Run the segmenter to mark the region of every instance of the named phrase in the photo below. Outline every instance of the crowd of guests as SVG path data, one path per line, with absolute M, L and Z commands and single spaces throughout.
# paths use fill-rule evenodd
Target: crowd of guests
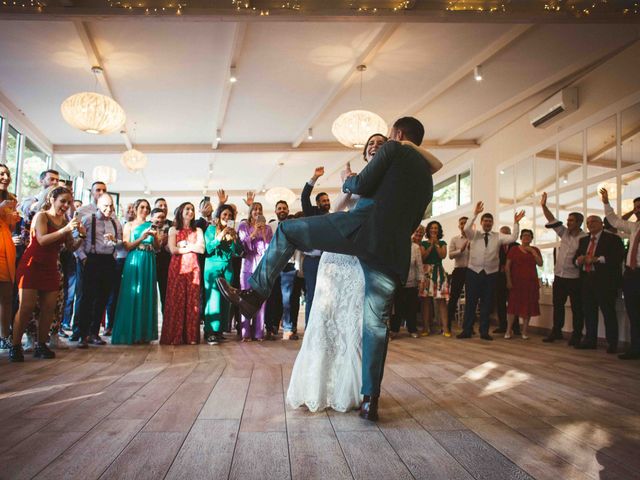
M 24 350 L 32 350 L 35 358 L 55 358 L 55 348 L 69 348 L 63 337 L 81 348 L 108 343 L 101 337 L 110 335 L 112 344 L 145 344 L 159 339 L 161 345 L 199 344 L 202 323 L 205 343 L 215 345 L 225 341 L 224 334 L 235 330 L 243 342 L 274 339 L 282 327 L 282 340 L 297 340 L 297 320 L 303 294 L 307 320 L 312 306 L 321 251 L 296 252 L 284 269 L 272 294 L 254 319 L 245 318 L 221 295 L 215 279 L 222 277 L 237 287 L 247 288 L 248 280 L 267 249 L 279 222 L 298 216 L 324 215 L 332 209 L 328 194 L 321 192 L 311 201 L 312 190 L 325 169 L 318 166 L 301 193 L 302 211 L 292 216 L 284 199 L 275 204 L 276 219 L 267 223 L 262 206 L 249 191 L 244 216 L 220 189 L 216 208 L 207 196 L 196 206 L 188 201 L 178 206 L 169 221 L 167 200 L 158 197 L 153 204 L 141 198 L 116 215 L 116 207 L 105 182 L 93 182 L 90 203 L 83 206 L 62 183 L 55 169 L 40 174 L 41 192 L 20 202 L 8 190 L 12 177 L 6 165 L 0 165 L 0 348 L 8 350 L 10 361 L 24 361 Z M 439 333 L 451 338 L 463 291 L 465 295 L 461 339 L 472 337 L 478 318 L 480 339 L 493 340 L 489 330 L 491 312 L 497 312 L 498 328 L 493 331 L 509 339 L 516 335 L 528 340 L 529 319 L 540 315 L 538 267 L 544 262 L 531 230 L 518 228 L 524 212 L 515 213 L 513 227 L 503 226 L 495 233 L 493 217 L 479 201 L 471 218 L 459 218 L 459 234 L 446 243 L 441 223 L 432 221 L 416 230 L 411 239 L 411 263 L 408 279 L 397 291 L 390 331 L 392 339 L 404 324 L 412 338 Z M 598 309 L 603 313 L 609 354 L 618 352 L 618 322 L 615 303 L 621 284 L 631 325 L 631 346 L 621 359 L 640 358 L 640 220 L 640 198 L 634 200 L 634 210 L 619 219 L 609 205 L 607 190 L 601 191 L 606 219 L 614 233 L 605 230 L 603 220 L 596 215 L 586 218 L 587 232 L 582 231 L 583 215 L 573 211 L 563 226 L 547 208 L 545 193 L 540 200 L 543 213 L 561 241 L 555 252 L 555 278 L 553 286 L 553 329 L 544 342 L 562 340 L 566 299 L 570 299 L 574 329 L 568 344 L 580 349 L 597 349 Z M 442 264 L 448 254 L 455 267 L 449 275 Z M 619 233 L 630 236 L 627 253 Z M 158 331 L 158 311 L 162 311 L 162 328 Z
M 540 285 L 537 267 L 544 265 L 540 250 L 531 244 L 535 238 L 532 230 L 518 228 L 525 211 L 515 213 L 513 227 L 504 226 L 497 232 L 493 231 L 494 219 L 490 213 L 483 213 L 484 205 L 480 201 L 475 208 L 473 218 L 461 217 L 459 223 L 460 234 L 452 238 L 449 244 L 449 256 L 454 262 L 454 269 L 448 276 L 441 262 L 448 255 L 441 224 L 435 220 L 417 229 L 412 238 L 413 245 L 410 274 L 404 287 L 399 290 L 391 330 L 392 338 L 404 322 L 413 338 L 439 332 L 451 338 L 452 325 L 459 311 L 461 294 L 465 293 L 462 329 L 456 338 L 465 339 L 473 337 L 475 321 L 479 318 L 480 339 L 491 341 L 494 337 L 489 333 L 491 312 L 496 312 L 499 323 L 493 334 L 504 334 L 505 340 L 519 334 L 526 341 L 530 319 L 540 315 Z M 542 340 L 547 343 L 563 339 L 566 301 L 570 299 L 573 327 L 568 344 L 578 349 L 596 349 L 600 311 L 604 320 L 607 353 L 618 353 L 619 334 L 616 301 L 621 286 L 630 323 L 630 345 L 627 351 L 619 355 L 620 359 L 640 359 L 640 198 L 635 198 L 633 210 L 619 218 L 609 204 L 608 191 L 601 189 L 605 218 L 593 215 L 586 219 L 587 232 L 581 229 L 585 217 L 579 212 L 570 212 L 565 225 L 554 216 L 547 205 L 547 194 L 543 194 L 540 201 L 542 210 L 548 222 L 546 226 L 557 233 L 561 244 L 554 250 L 553 325 L 551 333 Z M 422 332 L 418 333 L 417 317 L 421 309 Z M 474 225 L 480 215 L 479 227 Z M 623 238 L 628 239 L 626 250 Z

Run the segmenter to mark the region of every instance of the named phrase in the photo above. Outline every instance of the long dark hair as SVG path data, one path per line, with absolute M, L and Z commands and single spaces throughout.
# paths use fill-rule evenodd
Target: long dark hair
M 183 213 L 185 208 L 189 205 L 193 208 L 194 212 L 194 218 L 190 222 L 188 226 L 189 230 L 196 231 L 195 214 L 195 209 L 194 205 L 190 202 L 184 202 L 177 207 L 174 212 L 174 221 L 176 230 L 181 230 L 185 228 L 184 223 Z
M 367 162 L 367 155 L 366 155 L 368 144 L 373 137 L 379 136 L 383 138 L 386 143 L 388 141 L 388 137 L 380 133 L 373 133 L 367 140 L 364 145 L 363 152 L 362 151 L 364 161 Z
M 11 195 L 7 187 L 7 190 L 0 190 L 0 200 L 3 201 L 9 199 Z M 5 168 L 7 171 L 9 178 L 10 183 L 11 181 L 11 172 L 9 168 L 6 164 L 2 163 L 0 163 L 0 168 Z
M 426 233 L 425 231 L 427 238 L 428 238 L 430 234 L 430 227 L 434 224 L 438 226 L 438 231 L 437 236 L 438 240 L 442 239 L 443 237 L 443 230 L 441 224 L 437 221 L 432 221 L 427 224 L 426 229 Z

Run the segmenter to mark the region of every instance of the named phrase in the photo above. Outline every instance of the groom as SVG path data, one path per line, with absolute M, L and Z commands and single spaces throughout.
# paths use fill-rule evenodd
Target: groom
M 430 168 L 425 160 L 414 148 L 397 143 L 405 139 L 420 146 L 424 135 L 424 127 L 416 118 L 404 117 L 395 122 L 390 134 L 390 141 L 380 148 L 373 159 L 359 175 L 352 174 L 348 168 L 342 175 L 347 177 L 343 185 L 343 191 L 361 196 L 355 208 L 350 211 L 291 220 L 280 224 L 264 256 L 249 281 L 251 289 L 241 291 L 233 288 L 222 278 L 217 279 L 221 292 L 233 303 L 239 306 L 243 315 L 253 317 L 268 297 L 276 279 L 296 249 L 304 251 L 319 250 L 357 256 L 362 264 L 365 281 L 363 324 L 362 393 L 365 397 L 359 416 L 374 421 L 378 419 L 377 411 L 387 346 L 387 326 L 396 287 L 407 279 L 410 261 L 411 235 L 422 219 L 425 211 L 432 198 L 433 184 Z

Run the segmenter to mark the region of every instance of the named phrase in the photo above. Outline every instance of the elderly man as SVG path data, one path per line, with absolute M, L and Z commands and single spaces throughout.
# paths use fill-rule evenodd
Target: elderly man
M 621 269 L 624 256 L 624 246 L 620 236 L 604 231 L 601 217 L 593 215 L 587 218 L 587 227 L 589 235 L 580 239 L 578 248 L 574 257 L 574 262 L 580 271 L 583 307 L 585 317 L 586 335 L 584 340 L 575 347 L 579 349 L 597 349 L 598 317 L 598 309 L 603 313 L 605 327 L 605 333 L 608 344 L 607 353 L 617 353 L 618 335 L 618 324 L 615 306 L 616 298 L 621 281 Z
M 109 194 L 104 193 L 97 199 L 97 212 L 84 218 L 83 223 L 87 232 L 83 247 L 76 252 L 79 262 L 84 266 L 83 289 L 79 298 L 78 323 L 79 348 L 87 348 L 89 342 L 96 345 L 103 345 L 107 343 L 99 337 L 100 324 L 114 280 L 116 269 L 115 253 L 117 245 L 122 243 L 122 227 L 115 217 L 113 199 Z

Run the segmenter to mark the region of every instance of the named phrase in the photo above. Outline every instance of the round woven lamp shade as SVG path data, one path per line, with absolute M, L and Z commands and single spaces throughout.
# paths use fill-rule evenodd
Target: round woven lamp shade
M 378 115 L 372 112 L 364 110 L 353 110 L 341 114 L 334 122 L 332 126 L 332 133 L 340 143 L 350 148 L 362 148 L 370 136 L 376 133 L 386 134 L 388 129 L 386 122 Z
M 120 105 L 111 98 L 107 96 L 92 92 L 83 92 L 73 95 L 64 100 L 61 106 L 61 113 L 66 122 L 78 129 L 88 133 L 105 135 L 120 129 L 124 124 L 126 120 L 126 114 Z

